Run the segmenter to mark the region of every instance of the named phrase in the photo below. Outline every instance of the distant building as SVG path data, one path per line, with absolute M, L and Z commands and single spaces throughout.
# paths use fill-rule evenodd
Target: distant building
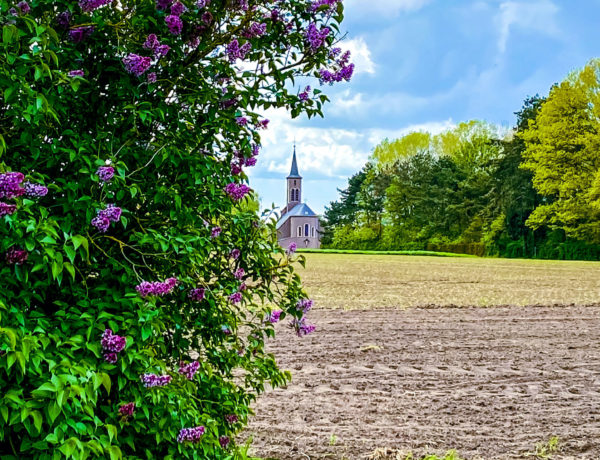
M 298 248 L 320 248 L 320 238 L 319 217 L 308 205 L 302 202 L 302 178 L 299 174 L 298 170 L 295 145 L 294 148 L 291 170 L 289 175 L 286 179 L 287 183 L 287 205 L 283 208 L 281 217 L 277 223 L 277 227 L 279 244 L 284 248 L 288 248 L 291 243 L 296 243 Z

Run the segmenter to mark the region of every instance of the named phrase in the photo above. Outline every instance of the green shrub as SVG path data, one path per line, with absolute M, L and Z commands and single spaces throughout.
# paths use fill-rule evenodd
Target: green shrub
M 330 52 L 342 15 L 341 3 L 312 9 L 310 0 L 293 0 L 275 5 L 269 0 L 219 0 L 170 4 L 170 0 L 98 0 L 34 0 L 31 5 L 0 0 L 0 251 L 4 260 L 0 267 L 0 459 L 111 458 L 243 458 L 232 438 L 247 424 L 251 404 L 267 385 L 280 386 L 291 378 L 264 349 L 265 340 L 275 334 L 271 321 L 289 316 L 299 336 L 312 330 L 303 317 L 308 304 L 297 303 L 306 296 L 287 256 L 277 244 L 274 227 L 260 222 L 242 166 L 252 166 L 260 144 L 259 129 L 267 126 L 258 111 L 284 107 L 293 114 L 318 115 L 327 98 L 317 90 L 293 89 L 294 77 L 310 74 L 325 80 L 349 79 L 352 69 L 345 56 Z

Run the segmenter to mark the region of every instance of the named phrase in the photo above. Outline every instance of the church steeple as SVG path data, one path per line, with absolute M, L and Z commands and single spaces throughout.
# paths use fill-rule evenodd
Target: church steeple
M 297 163 L 296 152 L 296 147 L 294 143 L 294 146 L 292 162 L 290 174 L 287 178 L 289 179 L 292 178 L 300 178 L 301 180 L 301 176 L 299 175 Z
M 287 178 L 287 205 L 284 212 L 288 212 L 297 205 L 301 203 L 302 189 L 302 178 L 299 173 L 298 169 L 296 153 L 296 147 L 294 142 L 294 146 L 291 169 L 289 175 Z

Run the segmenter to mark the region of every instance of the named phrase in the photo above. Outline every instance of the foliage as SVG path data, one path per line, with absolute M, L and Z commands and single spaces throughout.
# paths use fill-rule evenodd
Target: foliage
M 265 351 L 265 340 L 274 335 L 273 322 L 289 316 L 299 335 L 311 330 L 303 316 L 307 308 L 299 278 L 277 243 L 274 226 L 260 223 L 242 167 L 253 166 L 260 146 L 259 130 L 268 126 L 258 112 L 280 106 L 295 115 L 319 116 L 326 97 L 318 90 L 297 92 L 292 84 L 299 76 L 315 76 L 324 81 L 348 80 L 353 70 L 347 56 L 332 48 L 344 13 L 340 2 L 297 0 L 275 4 L 268 0 L 221 0 L 175 3 L 170 0 L 82 0 L 77 4 L 60 0 L 12 3 L 0 0 L 0 161 L 0 249 L 6 260 L 0 267 L 0 455 L 3 459 L 118 458 L 245 458 L 244 447 L 235 447 L 234 436 L 247 424 L 251 404 L 266 387 L 284 385 L 291 376 L 279 370 L 272 355 Z
M 529 217 L 528 222 L 534 229 L 544 226 L 565 231 L 568 236 L 593 242 L 600 242 L 600 156 L 598 150 L 600 143 L 599 129 L 600 125 L 600 60 L 593 60 L 580 71 L 573 73 L 568 79 L 553 88 L 538 114 L 521 136 L 526 145 L 523 167 L 533 172 L 533 186 L 544 199 Z

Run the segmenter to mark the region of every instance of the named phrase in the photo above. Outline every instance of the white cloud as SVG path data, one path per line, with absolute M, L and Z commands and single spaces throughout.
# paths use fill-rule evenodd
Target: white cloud
M 526 2 L 508 1 L 503 2 L 500 6 L 500 12 L 497 19 L 499 24 L 499 31 L 498 48 L 501 53 L 505 53 L 510 36 L 511 28 L 518 27 L 544 34 L 548 36 L 556 36 L 560 35 L 560 30 L 556 22 L 556 15 L 560 9 L 550 0 L 542 0 L 532 1 L 530 0 Z
M 395 15 L 401 12 L 418 11 L 433 0 L 375 0 L 371 1 L 361 0 L 348 0 L 344 3 L 347 9 L 353 12 L 362 11 L 371 14 Z
M 340 43 L 340 47 L 344 50 L 349 50 L 351 53 L 351 60 L 355 65 L 355 74 L 363 73 L 374 74 L 375 72 L 375 65 L 371 57 L 371 53 L 363 37 L 358 37 L 353 39 L 345 40 Z

